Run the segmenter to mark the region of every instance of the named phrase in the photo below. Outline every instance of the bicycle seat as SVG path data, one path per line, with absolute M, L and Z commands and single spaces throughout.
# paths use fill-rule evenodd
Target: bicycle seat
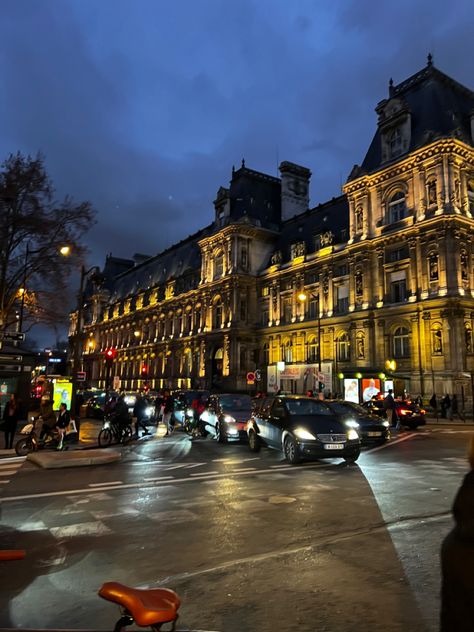
M 99 596 L 107 600 L 118 604 L 125 608 L 132 617 L 138 626 L 145 627 L 160 623 L 165 623 L 175 621 L 178 615 L 178 609 L 180 605 L 180 599 L 176 593 L 172 590 L 163 588 L 151 589 L 138 589 L 126 586 L 117 582 L 105 582 L 98 592 Z

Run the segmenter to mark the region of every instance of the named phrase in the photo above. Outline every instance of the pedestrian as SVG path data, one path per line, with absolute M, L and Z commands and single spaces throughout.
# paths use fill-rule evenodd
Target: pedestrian
M 415 399 L 415 404 L 421 407 L 423 404 L 423 400 L 421 395 L 418 395 Z
M 430 407 L 432 408 L 434 415 L 435 413 L 436 418 L 438 418 L 438 414 L 437 399 L 435 394 L 433 392 L 433 394 L 429 401 Z
M 67 430 L 71 420 L 70 418 L 70 414 L 65 403 L 61 403 L 59 409 L 59 413 L 56 426 L 58 430 L 59 436 L 59 442 L 56 450 L 62 450 L 63 448 Z
M 135 438 L 139 438 L 139 426 L 144 431 L 143 434 L 149 434 L 148 429 L 144 423 L 144 421 L 146 418 L 146 409 L 148 408 L 149 404 L 145 397 L 139 394 L 136 399 L 133 411 L 133 416 L 135 419 Z
M 174 428 L 173 420 L 172 420 L 174 409 L 174 399 L 169 390 L 164 390 L 163 413 L 163 417 L 162 422 L 166 425 L 168 434 L 169 435 L 173 432 Z
M 459 407 L 457 398 L 456 394 L 453 394 L 453 396 L 451 400 L 451 418 L 453 418 L 455 414 L 459 419 L 464 419 L 463 415 L 459 413 Z
M 42 422 L 42 426 L 40 434 L 39 439 L 44 441 L 47 437 L 54 438 L 57 421 L 56 415 L 55 415 L 51 401 L 48 397 L 43 397 L 41 401 L 40 410 L 40 418 Z
M 84 397 L 82 392 L 77 392 L 76 394 L 74 415 L 75 423 L 77 431 L 77 440 L 79 441 L 80 432 L 81 414 L 82 408 L 84 404 Z
M 5 438 L 5 449 L 12 449 L 18 421 L 20 420 L 22 412 L 21 407 L 21 401 L 15 393 L 12 393 L 5 407 L 3 418 L 3 427 Z
M 451 400 L 448 393 L 447 395 L 446 393 L 445 400 L 446 415 L 448 419 L 452 419 Z
M 389 389 L 387 395 L 384 399 L 383 405 L 390 428 L 392 425 L 393 416 L 395 408 L 395 403 L 392 392 L 393 393 L 392 389 Z M 397 416 L 397 423 L 396 430 L 400 430 L 399 420 Z
M 443 541 L 441 549 L 441 572 L 442 578 L 441 595 L 440 632 L 469 632 L 473 629 L 474 613 L 474 540 L 474 437 L 469 444 L 468 460 L 471 468 L 456 495 L 452 509 L 455 526 Z
M 113 420 L 118 426 L 120 430 L 122 436 L 124 430 L 130 423 L 130 417 L 127 405 L 124 400 L 124 396 L 122 393 L 119 397 L 113 411 Z

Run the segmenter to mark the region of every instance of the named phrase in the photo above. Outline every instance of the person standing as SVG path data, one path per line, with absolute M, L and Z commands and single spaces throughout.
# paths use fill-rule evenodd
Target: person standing
M 445 403 L 446 415 L 448 419 L 452 419 L 451 400 L 448 393 L 446 395 L 444 399 Z
M 16 394 L 12 393 L 9 400 L 6 404 L 3 417 L 4 425 L 5 445 L 5 449 L 12 449 L 18 421 L 21 419 L 21 401 Z
M 59 436 L 59 442 L 56 450 L 62 450 L 68 426 L 71 420 L 69 412 L 65 403 L 61 403 L 59 409 L 59 413 L 56 426 L 58 430 Z
M 393 393 L 392 389 L 389 389 L 387 395 L 384 399 L 383 405 L 390 428 L 392 425 L 393 416 L 395 408 L 395 403 L 392 392 Z M 397 417 L 397 425 L 396 430 L 400 430 L 399 421 Z
M 469 632 L 472 628 L 474 617 L 474 602 L 473 598 L 474 590 L 474 437 L 470 443 L 468 458 L 471 470 L 464 478 L 463 482 L 455 498 L 452 511 L 455 525 L 443 541 L 441 548 L 441 572 L 442 578 L 441 595 L 440 632 Z
M 165 390 L 164 394 L 163 409 L 163 417 L 162 422 L 166 425 L 169 436 L 173 431 L 174 427 L 172 423 L 172 418 L 174 410 L 174 399 L 168 390 Z
M 149 434 L 148 429 L 144 423 L 144 421 L 146 418 L 146 410 L 149 405 L 147 400 L 143 395 L 139 394 L 136 399 L 133 411 L 133 416 L 136 420 L 135 425 L 135 438 L 139 438 L 139 428 L 141 427 L 143 431 L 143 434 Z

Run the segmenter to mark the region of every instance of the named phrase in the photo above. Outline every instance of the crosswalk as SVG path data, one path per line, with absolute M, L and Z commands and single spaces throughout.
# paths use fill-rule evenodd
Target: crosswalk
M 25 461 L 26 457 L 7 457 L 0 460 L 0 486 L 7 485 L 10 481 L 12 476 L 14 476 L 21 467 Z

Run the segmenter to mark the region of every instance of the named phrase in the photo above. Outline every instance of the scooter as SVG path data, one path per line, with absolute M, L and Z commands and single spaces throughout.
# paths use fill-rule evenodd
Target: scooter
M 60 445 L 60 437 L 55 429 L 51 429 L 44 438 L 40 439 L 38 433 L 39 422 L 42 422 L 41 416 L 31 417 L 30 423 L 23 427 L 21 434 L 26 435 L 18 440 L 15 446 L 15 451 L 18 456 L 25 456 L 29 453 L 43 449 L 57 449 Z M 66 443 L 74 438 L 75 433 L 64 436 L 62 449 L 68 449 Z

